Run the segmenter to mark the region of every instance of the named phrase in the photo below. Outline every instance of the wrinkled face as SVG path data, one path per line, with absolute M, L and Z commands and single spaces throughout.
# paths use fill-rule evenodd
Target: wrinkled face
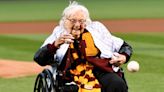
M 64 23 L 65 28 L 75 37 L 75 39 L 79 38 L 81 33 L 83 33 L 84 29 L 86 26 L 85 21 L 86 23 L 86 18 L 85 14 L 81 11 L 80 10 L 73 13 L 73 14 L 68 17 Z

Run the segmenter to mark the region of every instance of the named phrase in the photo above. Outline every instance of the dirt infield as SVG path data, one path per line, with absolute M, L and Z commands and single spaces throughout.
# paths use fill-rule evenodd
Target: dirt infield
M 111 30 L 111 32 L 149 32 L 164 32 L 164 19 L 145 19 L 143 20 L 112 20 L 100 21 L 103 23 Z M 0 23 L 0 34 L 12 34 L 33 33 L 37 33 L 35 34 L 41 33 L 39 34 L 47 33 L 51 33 L 53 29 L 57 24 L 57 23 L 52 21 L 50 22 L 30 22 L 12 23 Z M 40 66 L 33 62 L 22 62 L 10 60 L 2 60 L 1 58 L 0 63 L 0 77 L 3 78 L 9 78 L 25 76 L 36 74 L 37 74 L 43 70 L 43 67 Z
M 106 28 L 109 28 L 111 32 L 137 32 L 135 31 L 140 32 L 159 32 L 163 31 L 164 33 L 164 19 L 141 19 L 143 20 L 139 19 L 134 19 L 136 20 L 110 20 L 100 21 L 108 27 Z M 50 22 L 30 22 L 8 23 L 0 23 L 0 34 L 17 33 L 42 33 L 40 34 L 47 33 L 51 33 L 53 29 L 57 24 L 56 22 L 52 21 Z
M 21 77 L 31 75 L 33 75 L 42 71 L 44 67 L 39 66 L 39 65 L 34 62 L 17 61 L 13 60 L 7 60 L 1 59 L 0 62 L 0 77 L 3 78 L 8 78 Z

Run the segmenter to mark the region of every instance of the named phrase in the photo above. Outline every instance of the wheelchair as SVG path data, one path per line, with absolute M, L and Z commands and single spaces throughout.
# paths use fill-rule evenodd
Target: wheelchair
M 37 75 L 34 86 L 34 92 L 78 92 L 78 86 L 74 84 L 66 85 L 65 86 L 65 82 L 64 84 L 62 77 L 63 79 L 63 73 L 57 69 L 55 65 L 54 66 L 52 65 L 51 64 L 50 68 L 47 68 L 42 71 L 42 72 Z
M 51 65 L 50 68 L 47 68 L 42 71 L 42 72 L 37 75 L 36 80 L 34 86 L 34 92 L 78 92 L 79 87 L 75 84 L 64 85 L 66 84 L 63 80 L 63 73 L 59 70 L 58 69 L 56 65 Z M 122 77 L 125 82 L 126 82 L 122 68 L 121 68 L 119 73 L 117 74 L 121 77 Z

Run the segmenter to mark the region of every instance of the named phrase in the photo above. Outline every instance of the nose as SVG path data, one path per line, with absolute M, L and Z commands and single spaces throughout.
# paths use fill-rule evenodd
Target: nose
M 78 21 L 77 20 L 74 24 L 74 25 L 79 26 L 80 26 L 80 22 Z
M 80 29 L 80 25 L 82 25 L 78 22 L 75 23 L 73 28 L 76 30 Z

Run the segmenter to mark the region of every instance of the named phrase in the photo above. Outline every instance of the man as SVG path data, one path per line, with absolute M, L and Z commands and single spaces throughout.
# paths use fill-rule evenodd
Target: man
M 121 39 L 110 34 L 110 33 L 102 23 L 96 21 L 92 22 L 89 16 L 89 13 L 86 7 L 83 6 L 74 1 L 74 2 L 70 3 L 70 5 L 64 9 L 62 17 L 59 24 L 54 30 L 52 34 L 46 39 L 44 43 L 36 53 L 34 57 L 34 59 L 40 66 L 49 65 L 56 63 L 60 66 L 59 69 L 60 71 L 61 69 L 64 75 L 70 81 L 68 82 L 73 81 L 79 86 L 79 91 L 77 92 L 100 92 L 100 88 L 101 88 L 101 92 L 128 92 L 128 90 L 127 85 L 122 73 L 119 71 L 121 71 L 120 66 L 125 63 L 129 60 L 132 54 L 132 50 L 131 46 Z

